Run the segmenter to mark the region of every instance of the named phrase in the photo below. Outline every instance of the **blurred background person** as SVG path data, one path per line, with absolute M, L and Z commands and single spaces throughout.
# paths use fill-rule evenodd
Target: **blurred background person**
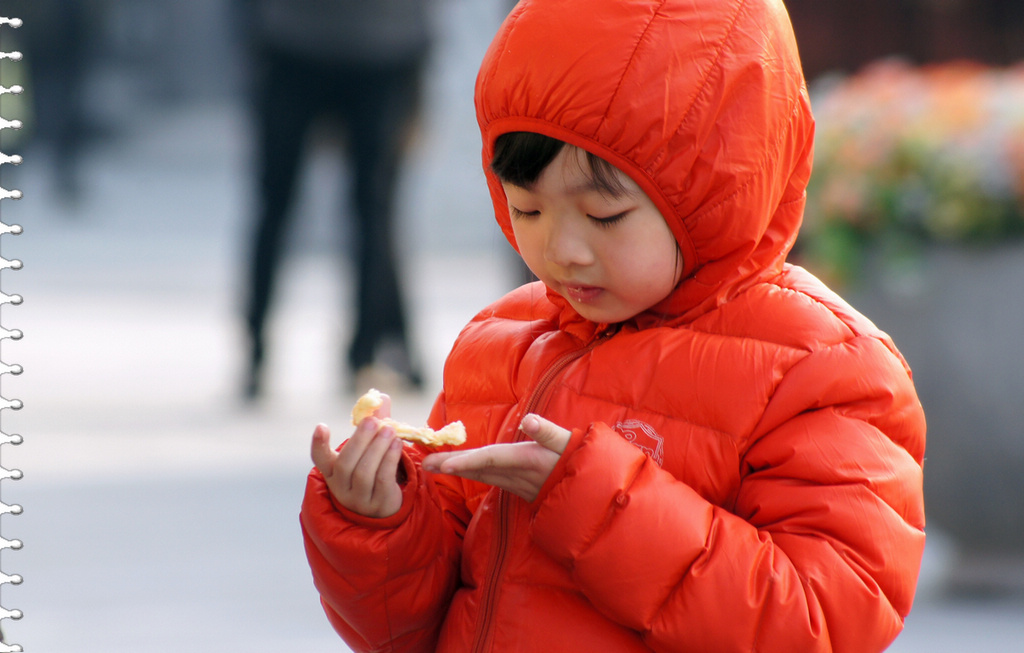
M 267 340 L 267 319 L 286 246 L 288 228 L 294 217 L 297 184 L 314 129 L 325 119 L 342 128 L 340 141 L 351 175 L 351 211 L 353 221 L 351 253 L 355 270 L 354 334 L 344 358 L 350 387 L 371 383 L 395 391 L 421 388 L 422 377 L 408 340 L 406 311 L 395 257 L 395 198 L 403 156 L 418 114 L 425 62 L 432 42 L 429 0 L 243 0 L 254 67 L 254 102 L 257 161 L 256 215 L 248 274 L 247 320 L 249 357 L 243 395 L 253 400 L 263 393 Z
M 29 115 L 17 116 L 25 123 L 24 134 L 9 135 L 19 141 L 11 148 L 5 141 L 4 149 L 7 153 L 32 145 L 45 154 L 52 177 L 55 196 L 62 201 L 72 203 L 78 199 L 81 190 L 80 169 L 83 148 L 94 126 L 87 115 L 85 97 L 86 80 L 94 54 L 91 39 L 95 26 L 91 19 L 102 8 L 87 0 L 18 0 L 5 6 L 5 14 L 23 19 L 23 25 L 11 35 L 23 53 L 27 76 L 24 86 L 27 100 L 24 104 Z

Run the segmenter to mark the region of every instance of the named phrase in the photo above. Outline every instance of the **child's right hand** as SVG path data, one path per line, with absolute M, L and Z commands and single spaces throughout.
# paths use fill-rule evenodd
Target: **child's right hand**
M 324 477 L 332 494 L 341 505 L 354 512 L 372 518 L 385 518 L 397 513 L 402 504 L 402 489 L 397 480 L 403 445 L 391 427 L 382 427 L 378 417 L 365 418 L 356 428 L 351 438 L 340 451 L 334 451 L 330 445 L 330 431 L 326 425 L 320 424 L 314 430 L 311 449 L 312 460 Z

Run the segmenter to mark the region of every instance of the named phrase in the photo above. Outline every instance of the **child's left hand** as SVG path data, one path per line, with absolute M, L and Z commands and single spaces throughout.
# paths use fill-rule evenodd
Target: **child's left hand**
M 481 448 L 431 454 L 422 460 L 422 467 L 425 471 L 453 475 L 481 482 L 504 489 L 517 495 L 528 501 L 534 501 L 568 443 L 571 435 L 570 431 L 534 414 L 528 414 L 522 421 L 520 428 L 532 441 L 489 445 Z

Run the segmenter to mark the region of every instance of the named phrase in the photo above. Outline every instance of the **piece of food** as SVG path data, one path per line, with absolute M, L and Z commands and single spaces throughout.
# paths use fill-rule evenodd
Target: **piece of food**
M 464 425 L 459 421 L 455 421 L 436 431 L 426 427 L 418 428 L 389 418 L 381 419 L 383 425 L 393 427 L 398 437 L 407 441 L 420 443 L 431 447 L 443 445 L 462 445 L 466 440 L 466 433 Z M 383 397 L 378 390 L 372 388 L 358 399 L 352 411 L 352 421 L 354 425 L 360 424 L 365 418 L 373 415 L 383 402 Z

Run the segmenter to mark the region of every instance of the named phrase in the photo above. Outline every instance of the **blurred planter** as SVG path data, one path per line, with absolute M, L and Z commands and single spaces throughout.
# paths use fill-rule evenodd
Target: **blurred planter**
M 1024 356 L 1024 84 L 1024 65 L 996 70 L 962 62 L 916 69 L 895 60 L 873 65 L 855 76 L 825 80 L 811 91 L 818 128 L 805 223 L 795 253 L 802 263 L 826 280 L 893 337 L 912 367 L 929 425 L 925 481 L 928 522 L 952 534 L 961 548 L 980 553 L 1024 553 Z
M 963 62 L 915 68 L 895 60 L 876 63 L 855 76 L 821 79 L 812 90 L 812 104 L 817 122 L 814 169 L 808 189 L 808 206 L 799 244 L 801 253 L 828 281 L 841 282 L 859 274 L 865 253 L 881 246 L 898 257 L 913 254 L 915 249 L 932 244 L 993 244 L 1024 237 L 1024 64 L 1001 70 Z
M 1024 346 L 1024 243 L 980 249 L 935 246 L 922 251 L 915 259 L 896 262 L 879 252 L 872 253 L 859 281 L 840 289 L 844 297 L 891 335 L 908 361 L 929 423 L 925 470 L 926 509 L 930 525 L 949 533 L 967 554 L 1024 553 Z

